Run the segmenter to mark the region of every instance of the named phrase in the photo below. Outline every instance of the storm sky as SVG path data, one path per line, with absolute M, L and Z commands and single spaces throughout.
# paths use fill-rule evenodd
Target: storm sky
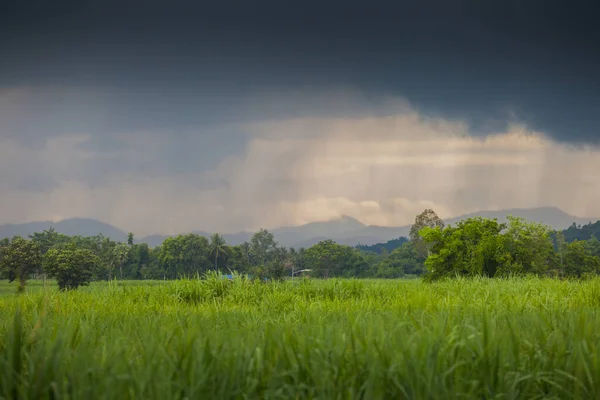
M 0 224 L 82 217 L 95 218 L 141 235 L 199 230 L 224 232 L 292 225 L 350 215 L 368 224 L 405 225 L 425 208 L 432 207 L 444 218 L 478 210 L 552 205 L 579 216 L 600 218 L 600 62 L 598 13 L 592 1 L 312 1 L 120 1 L 5 1 L 0 4 Z

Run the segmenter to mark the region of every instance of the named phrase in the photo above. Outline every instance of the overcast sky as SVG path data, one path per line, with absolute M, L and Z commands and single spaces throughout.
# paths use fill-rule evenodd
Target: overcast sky
M 3 1 L 0 8 L 0 224 L 79 217 L 95 218 L 140 235 L 198 230 L 226 232 L 297 224 L 349 215 L 369 224 L 405 225 L 425 208 L 432 207 L 444 218 L 478 210 L 552 205 L 582 217 L 600 217 L 600 74 L 599 27 L 592 1 L 329 1 L 138 1 Z

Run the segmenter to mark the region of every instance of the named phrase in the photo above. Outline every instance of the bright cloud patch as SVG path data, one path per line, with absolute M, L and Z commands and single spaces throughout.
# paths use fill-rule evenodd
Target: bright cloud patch
M 516 126 L 507 131 L 481 138 L 470 135 L 467 125 L 459 121 L 427 118 L 403 105 L 396 115 L 381 117 L 342 118 L 307 118 L 272 120 L 242 126 L 250 138 L 243 153 L 226 159 L 209 171 L 190 170 L 169 176 L 161 175 L 161 144 L 139 139 L 139 145 L 128 148 L 125 158 L 131 162 L 118 169 L 111 154 L 81 147 L 86 135 L 67 135 L 49 140 L 44 148 L 30 148 L 9 139 L 0 139 L 0 180 L 2 184 L 0 222 L 16 222 L 83 216 L 97 218 L 141 235 L 156 233 L 175 233 L 194 229 L 228 231 L 304 223 L 333 218 L 346 213 L 368 224 L 395 225 L 409 224 L 423 208 L 434 208 L 443 218 L 478 210 L 552 205 L 579 216 L 600 216 L 600 150 L 592 148 L 571 148 L 548 139 L 542 134 Z M 44 190 L 29 190 L 27 182 L 34 179 L 50 182 Z M 143 163 L 148 165 L 145 174 L 133 173 L 126 167 Z M 102 178 L 103 185 L 89 183 L 91 175 Z

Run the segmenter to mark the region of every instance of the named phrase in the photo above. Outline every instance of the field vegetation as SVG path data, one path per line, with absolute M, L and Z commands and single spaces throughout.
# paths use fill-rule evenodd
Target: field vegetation
M 410 237 L 395 241 L 397 248 L 372 252 L 325 240 L 305 250 L 281 248 L 267 230 L 258 231 L 249 242 L 230 247 L 218 233 L 209 238 L 191 234 L 170 238 L 154 249 L 134 242 L 132 233 L 125 244 L 102 237 L 70 237 L 51 230 L 0 241 L 0 275 L 8 280 L 0 283 L 0 399 L 290 399 L 464 399 L 599 399 L 600 391 L 600 242 L 586 230 L 576 226 L 562 232 L 512 217 L 506 223 L 475 217 L 447 227 L 430 209 L 416 217 Z
M 57 291 L 54 282 L 31 282 L 24 294 L 18 295 L 5 285 L 0 296 L 0 397 L 5 398 L 40 399 L 88 399 L 299 398 L 389 398 L 414 399 L 483 398 L 515 398 L 600 399 L 600 278 L 580 282 L 538 278 L 494 279 L 483 278 L 446 280 L 434 283 L 410 280 L 307 279 L 267 283 L 236 276 L 232 282 L 214 274 L 202 279 L 171 281 L 142 281 L 96 282 L 77 291 Z
M 581 227 L 573 226 L 563 231 L 555 231 L 542 224 L 509 217 L 507 223 L 483 218 L 470 218 L 447 227 L 434 211 L 429 209 L 416 216 L 408 238 L 398 238 L 380 246 L 345 246 L 330 240 L 324 240 L 307 248 L 289 248 L 279 245 L 272 233 L 264 229 L 258 231 L 246 242 L 236 245 L 228 245 L 221 234 L 215 233 L 209 238 L 192 233 L 167 238 L 161 245 L 151 248 L 145 243 L 136 243 L 132 232 L 125 244 L 100 235 L 89 237 L 64 235 L 52 229 L 32 234 L 29 238 L 15 237 L 0 240 L 0 277 L 19 282 L 19 290 L 24 290 L 28 279 L 46 276 L 56 279 L 61 289 L 74 289 L 98 280 L 167 280 L 202 275 L 210 271 L 228 274 L 234 273 L 245 274 L 260 279 L 282 280 L 286 277 L 307 275 L 320 278 L 383 278 L 422 277 L 428 281 L 461 276 L 465 277 L 546 276 L 580 279 L 600 275 L 600 243 L 595 236 L 598 223 Z

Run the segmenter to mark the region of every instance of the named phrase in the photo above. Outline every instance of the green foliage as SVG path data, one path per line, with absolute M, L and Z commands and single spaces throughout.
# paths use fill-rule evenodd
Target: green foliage
M 409 237 L 418 255 L 424 259 L 428 257 L 430 250 L 426 241 L 424 241 L 420 231 L 427 227 L 444 229 L 445 224 L 441 218 L 431 209 L 427 209 L 415 217 L 415 222 L 411 227 L 409 234 Z
M 100 259 L 91 250 L 78 248 L 73 245 L 68 248 L 56 249 L 51 249 L 45 254 L 44 267 L 45 271 L 52 277 L 56 278 L 60 290 L 69 290 L 76 289 L 80 286 L 87 286 L 89 283 L 100 263 Z
M 428 279 L 434 280 L 446 277 L 467 276 L 486 276 L 491 277 L 495 276 L 499 266 L 499 252 L 501 240 L 500 231 L 505 227 L 494 220 L 490 220 L 479 217 L 460 221 L 455 227 L 450 226 L 443 229 L 439 227 L 426 227 L 419 231 L 425 243 L 429 246 L 431 254 L 424 263 L 429 270 Z
M 54 293 L 32 281 L 25 297 L 0 293 L 0 309 L 3 315 L 0 325 L 0 397 L 8 399 L 162 399 L 444 399 L 600 399 L 600 347 L 599 278 L 580 282 L 533 278 L 515 279 L 463 279 L 427 284 L 417 281 L 397 281 L 338 279 L 260 283 L 237 275 L 231 282 L 211 273 L 202 279 L 161 282 L 96 282 L 73 293 Z
M 398 263 L 394 260 L 390 258 L 386 258 L 381 261 L 376 267 L 375 271 L 373 273 L 373 277 L 383 279 L 391 279 L 400 278 L 405 275 L 404 270 Z
M 550 228 L 542 224 L 533 222 L 528 222 L 521 218 L 509 216 L 508 230 L 503 236 L 503 248 L 504 252 L 502 262 L 504 265 L 503 274 L 535 274 L 540 275 L 545 273 L 552 261 L 554 253 L 552 242 L 549 235 Z
M 306 260 L 313 270 L 312 275 L 320 277 L 338 276 L 341 275 L 346 264 L 345 262 L 349 257 L 353 249 L 348 246 L 343 246 L 336 243 L 332 240 L 324 240 L 312 246 L 306 250 Z
M 195 234 L 188 234 L 186 235 L 180 235 L 166 239 L 161 246 L 155 249 L 157 258 L 161 265 L 165 276 L 170 279 L 174 279 L 180 277 L 191 277 L 205 272 L 211 267 L 211 263 L 209 259 L 209 242 L 205 237 Z
M 371 274 L 361 276 L 371 276 L 375 278 L 383 278 L 390 279 L 403 277 L 407 274 L 413 276 L 420 276 L 424 271 L 423 260 L 417 252 L 412 242 L 406 241 L 400 246 L 387 255 L 384 253 L 378 257 L 373 252 L 371 256 L 366 256 L 367 253 L 361 253 L 368 259 L 367 263 L 374 266 L 371 271 Z M 371 259 L 374 255 L 376 259 Z
M 597 274 L 600 270 L 600 258 L 592 253 L 592 249 L 589 248 L 584 241 L 575 240 L 574 242 L 570 243 L 566 246 L 562 271 L 563 276 L 580 278 L 589 274 Z
M 600 235 L 600 221 L 596 221 L 595 223 L 591 223 L 581 226 L 580 224 L 579 226 L 574 223 L 567 229 L 562 231 L 566 241 L 570 243 L 576 240 L 582 241 L 589 240 L 594 236 L 599 237 Z
M 153 263 L 153 258 L 152 253 L 149 247 L 146 243 L 142 243 L 138 244 L 134 244 L 130 246 L 129 257 L 125 266 L 125 276 L 131 279 L 142 279 L 144 276 L 144 271 L 150 268 Z
M 11 282 L 16 279 L 18 280 L 18 289 L 20 292 L 24 291 L 27 283 L 29 276 L 40 272 L 42 265 L 42 254 L 39 246 L 33 240 L 27 240 L 17 236 L 7 245 L 3 246 L 0 262 L 0 273 L 4 279 L 8 278 Z
M 261 281 L 274 280 L 279 281 L 283 279 L 285 270 L 285 264 L 279 260 L 271 260 L 266 265 L 262 265 L 256 266 L 251 268 L 250 273 L 252 277 Z
M 32 241 L 37 244 L 43 255 L 50 249 L 67 243 L 71 241 L 71 239 L 69 236 L 56 232 L 52 227 L 40 233 L 37 232 L 29 236 Z
M 122 243 L 119 243 L 113 246 L 112 250 L 110 254 L 110 265 L 119 267 L 120 274 L 120 278 L 123 279 L 123 266 L 128 258 L 129 257 L 130 247 Z M 109 280 L 111 279 L 111 275 L 109 275 Z
M 252 265 L 250 261 L 250 253 L 249 249 L 243 245 L 239 245 L 237 246 L 229 246 L 228 251 L 227 257 L 227 261 L 226 265 L 228 270 L 235 271 L 242 273 L 248 273 Z
M 399 237 L 399 238 L 387 241 L 386 243 L 380 243 L 373 245 L 360 245 L 356 246 L 357 249 L 368 252 L 373 252 L 383 256 L 387 252 L 388 254 L 400 247 L 405 243 L 408 242 L 408 238 L 404 237 Z
M 226 242 L 224 238 L 221 234 L 215 233 L 211 236 L 209 247 L 209 252 L 214 258 L 214 267 L 215 271 L 218 271 L 218 261 L 220 256 L 222 257 L 227 255 L 229 251 Z
M 500 224 L 496 221 L 479 217 L 467 219 L 445 229 L 426 227 L 420 233 L 432 252 L 425 262 L 428 271 L 427 280 L 435 280 L 448 277 L 465 276 L 485 276 L 489 277 L 534 274 L 543 275 L 553 263 L 556 256 L 549 234 L 549 228 L 541 224 L 527 222 L 522 219 L 508 216 L 508 225 Z
M 250 252 L 252 256 L 252 259 L 255 265 L 264 265 L 273 259 L 278 247 L 273 234 L 265 229 L 261 229 L 252 236 L 250 243 Z
M 195 234 L 180 235 L 166 239 L 162 245 L 151 249 L 144 243 L 135 243 L 133 233 L 128 234 L 127 243 L 117 242 L 101 235 L 88 237 L 63 235 L 51 229 L 30 235 L 31 242 L 38 246 L 42 255 L 53 249 L 70 249 L 75 248 L 89 250 L 101 260 L 93 272 L 92 280 L 158 279 L 163 280 L 201 275 L 211 270 L 227 273 L 239 273 L 277 280 L 292 276 L 376 278 L 424 277 L 431 280 L 460 276 L 502 277 L 516 275 L 546 275 L 568 278 L 577 278 L 600 273 L 596 265 L 596 257 L 600 257 L 600 241 L 588 234 L 595 224 L 570 228 L 562 232 L 551 232 L 546 226 L 510 217 L 507 225 L 482 218 L 472 218 L 449 227 L 431 210 L 426 210 L 415 218 L 415 223 L 411 228 L 410 240 L 401 237 L 383 244 L 353 247 L 340 245 L 331 240 L 325 240 L 307 249 L 289 249 L 279 245 L 271 232 L 261 228 L 249 241 L 235 246 L 229 246 L 222 235 L 215 233 L 209 238 Z M 585 252 L 579 244 L 569 247 L 568 233 L 587 231 L 588 240 L 582 241 Z M 10 240 L 0 240 L 0 260 L 10 244 Z
M 589 240 L 585 241 L 585 245 L 587 249 L 592 256 L 600 257 L 600 241 L 595 237 L 597 236 L 592 236 Z

